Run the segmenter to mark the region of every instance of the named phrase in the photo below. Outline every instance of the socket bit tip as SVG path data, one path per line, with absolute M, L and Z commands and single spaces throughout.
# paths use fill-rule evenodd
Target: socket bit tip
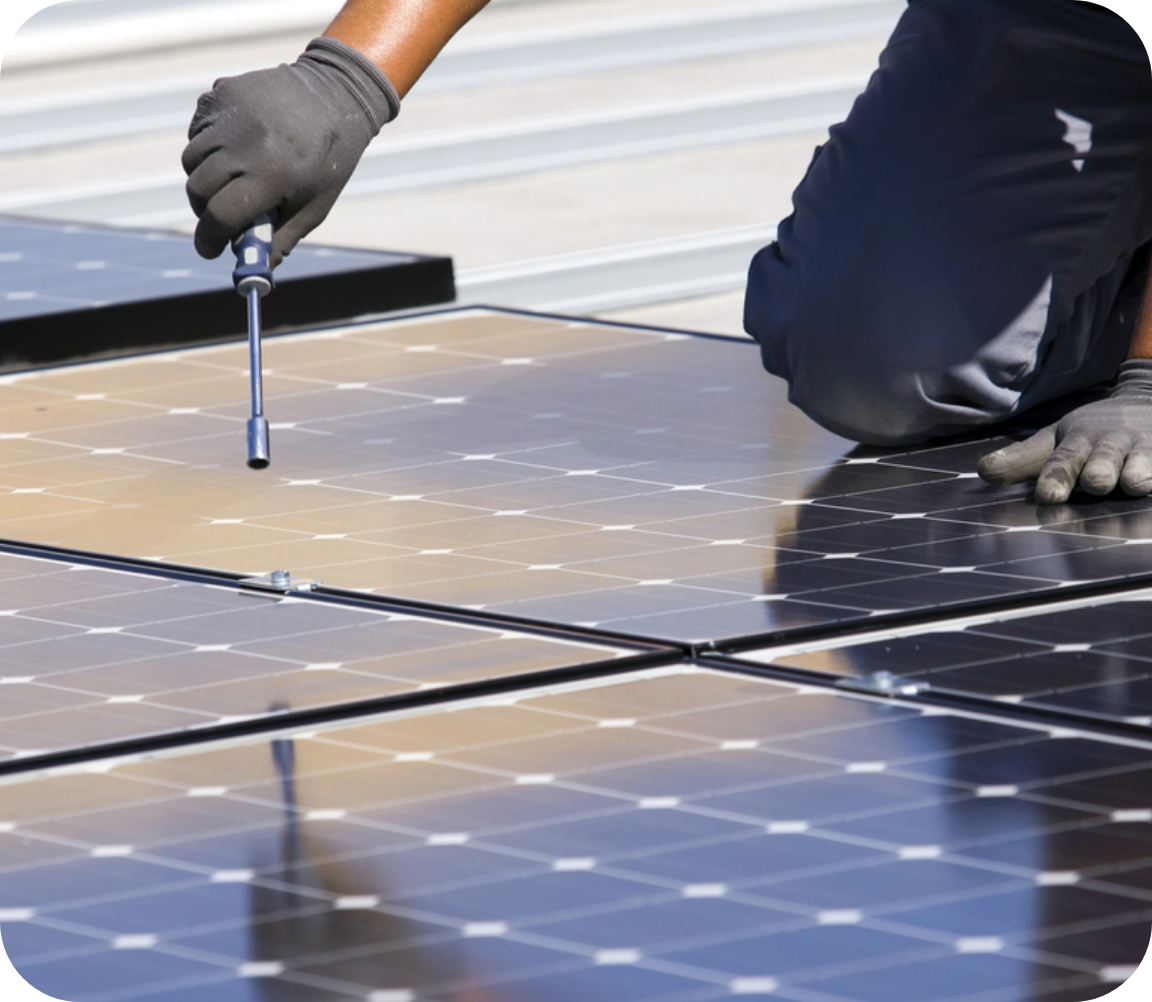
M 252 417 L 247 423 L 248 456 L 247 463 L 248 467 L 257 470 L 267 468 L 270 463 L 270 451 L 269 426 L 266 419 L 262 417 Z

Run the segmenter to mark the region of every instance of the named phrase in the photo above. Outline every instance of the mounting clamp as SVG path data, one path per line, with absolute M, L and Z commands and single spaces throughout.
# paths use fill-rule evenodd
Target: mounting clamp
M 930 684 L 923 682 L 911 682 L 902 680 L 889 671 L 881 671 L 859 678 L 844 678 L 836 682 L 836 687 L 857 692 L 891 697 L 898 696 L 913 696 L 930 689 Z
M 287 594 L 295 592 L 311 592 L 323 582 L 316 580 L 294 578 L 288 570 L 275 570 L 266 575 L 241 579 L 238 583 L 242 589 Z

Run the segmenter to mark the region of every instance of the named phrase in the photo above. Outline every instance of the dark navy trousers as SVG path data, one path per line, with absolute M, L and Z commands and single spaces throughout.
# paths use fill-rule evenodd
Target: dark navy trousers
M 867 88 L 819 151 L 793 197 L 794 213 L 780 224 L 777 240 L 754 257 L 749 274 L 744 326 L 760 344 L 765 368 L 788 381 L 792 401 L 826 428 L 859 441 L 882 445 L 905 444 L 998 421 L 1038 403 L 1112 378 L 1129 347 L 1152 254 L 1152 73 L 1143 43 L 1127 23 L 1104 8 L 1074 0 L 911 0 Z

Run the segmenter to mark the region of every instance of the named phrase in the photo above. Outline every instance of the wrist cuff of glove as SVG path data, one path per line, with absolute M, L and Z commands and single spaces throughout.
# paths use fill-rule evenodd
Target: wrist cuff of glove
M 310 41 L 299 61 L 310 61 L 319 70 L 337 73 L 341 81 L 371 121 L 374 134 L 399 114 L 401 105 L 399 94 L 384 73 L 359 51 L 343 42 L 326 36 L 321 36 Z
M 1135 395 L 1147 397 L 1152 394 L 1152 359 L 1142 359 L 1126 360 L 1120 367 L 1116 382 L 1110 396 L 1114 398 Z

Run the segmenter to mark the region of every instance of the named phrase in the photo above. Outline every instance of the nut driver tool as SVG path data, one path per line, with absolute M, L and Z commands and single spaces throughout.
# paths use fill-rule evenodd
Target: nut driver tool
M 263 411 L 261 332 L 261 299 L 274 289 L 274 278 L 270 262 L 275 212 L 258 217 L 251 227 L 232 243 L 237 259 L 237 265 L 233 273 L 233 282 L 238 293 L 247 299 L 252 415 L 247 424 L 247 466 L 252 469 L 265 469 L 270 463 L 269 426 Z

